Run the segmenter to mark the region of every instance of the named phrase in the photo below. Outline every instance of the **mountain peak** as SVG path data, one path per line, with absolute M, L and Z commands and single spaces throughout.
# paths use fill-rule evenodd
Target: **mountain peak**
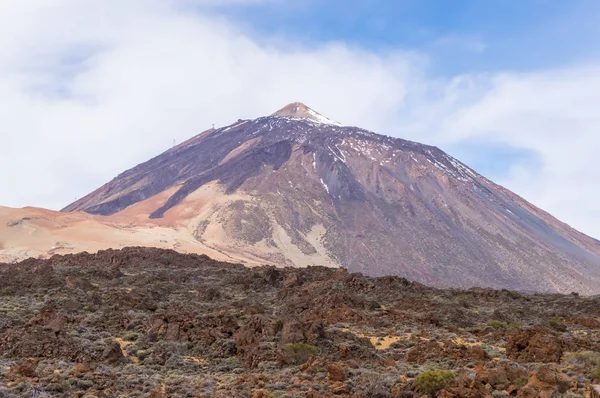
M 315 265 L 339 267 L 373 276 L 396 275 L 438 287 L 490 287 L 520 290 L 591 294 L 600 294 L 600 243 L 580 233 L 502 187 L 491 182 L 438 148 L 366 132 L 356 127 L 340 127 L 300 102 L 289 104 L 271 116 L 239 121 L 228 127 L 208 131 L 125 172 L 65 209 L 115 218 L 92 218 L 99 223 L 93 231 L 110 237 L 105 242 L 116 248 L 122 245 L 150 245 L 208 254 L 250 265 L 304 266 Z M 36 218 L 23 215 L 6 216 L 0 208 L 0 256 L 32 252 L 22 242 L 33 242 L 28 232 Z M 34 240 L 43 253 L 54 255 L 58 250 L 95 249 L 102 247 L 95 237 L 55 222 L 44 240 Z M 63 248 L 47 249 L 57 242 L 66 242 Z M 88 220 L 80 212 L 72 220 Z M 12 237 L 17 233 L 23 236 L 19 242 Z M 150 228 L 161 228 L 149 235 Z
M 287 105 L 271 115 L 277 117 L 285 117 L 301 119 L 307 119 L 317 123 L 334 125 L 341 126 L 341 124 L 326 117 L 315 111 L 306 105 L 300 102 L 294 102 Z

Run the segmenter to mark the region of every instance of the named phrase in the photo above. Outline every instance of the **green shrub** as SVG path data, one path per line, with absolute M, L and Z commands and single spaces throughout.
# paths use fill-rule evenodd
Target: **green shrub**
M 600 360 L 599 360 L 595 371 L 592 374 L 592 375 L 596 380 L 600 381 Z
M 487 320 L 486 325 L 493 328 L 493 329 L 500 330 L 507 330 L 522 329 L 522 323 L 520 322 L 511 322 L 509 323 L 502 321 L 492 319 L 492 320 Z
M 555 318 L 550 320 L 549 319 L 548 324 L 549 326 L 557 331 L 561 332 L 565 332 L 567 331 L 567 327 L 561 319 Z
M 488 320 L 486 323 L 486 325 L 495 329 L 499 330 L 508 328 L 508 324 L 505 322 L 497 320 Z
M 434 371 L 428 371 L 424 372 L 417 376 L 415 380 L 415 384 L 418 389 L 423 392 L 427 394 L 433 395 L 440 390 L 446 387 L 450 382 L 454 380 L 454 375 L 452 372 L 443 370 L 436 370 Z
M 522 322 L 520 322 L 516 321 L 518 322 L 510 322 L 508 325 L 508 329 L 513 330 L 520 330 L 524 327 L 523 326 Z
M 152 353 L 148 350 L 138 350 L 137 352 L 136 350 L 136 356 L 140 359 L 138 360 L 142 361 L 150 355 Z
M 286 346 L 283 352 L 283 362 L 287 364 L 291 364 L 296 365 L 304 363 L 310 358 L 316 356 L 317 352 L 317 348 L 311 345 L 303 343 L 293 343 Z
M 577 352 L 568 352 L 564 354 L 562 361 L 564 363 L 573 365 L 577 366 L 594 367 L 600 360 L 600 354 L 592 351 L 579 351 Z
M 139 334 L 134 332 L 132 332 L 127 334 L 122 338 L 126 341 L 131 342 L 137 341 L 139 337 Z
M 516 379 L 515 379 L 513 383 L 516 387 L 521 388 L 527 385 L 528 383 L 528 377 L 526 376 L 520 376 Z
M 506 294 L 510 297 L 514 299 L 518 299 L 523 298 L 523 295 L 516 291 L 506 291 Z

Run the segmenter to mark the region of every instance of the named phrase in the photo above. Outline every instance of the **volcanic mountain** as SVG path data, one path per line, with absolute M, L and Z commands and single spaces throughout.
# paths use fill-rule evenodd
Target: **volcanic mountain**
M 445 287 L 481 286 L 536 291 L 600 293 L 600 242 L 577 231 L 504 188 L 492 182 L 436 147 L 376 134 L 357 127 L 344 126 L 323 116 L 301 103 L 292 103 L 270 116 L 238 121 L 226 127 L 208 130 L 148 161 L 122 173 L 110 182 L 65 208 L 65 212 L 81 211 L 95 215 L 115 217 L 185 232 L 197 245 L 196 252 L 220 253 L 226 259 L 254 264 L 339 266 L 372 276 L 397 275 L 427 284 Z

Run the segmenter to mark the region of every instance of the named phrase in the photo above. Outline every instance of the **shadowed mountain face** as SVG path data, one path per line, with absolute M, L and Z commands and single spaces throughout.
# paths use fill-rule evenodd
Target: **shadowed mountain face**
M 293 103 L 268 117 L 239 121 L 225 128 L 209 130 L 118 176 L 112 181 L 64 209 L 102 215 L 127 214 L 190 230 L 197 241 L 222 253 L 243 252 L 257 261 L 277 265 L 317 265 L 340 266 L 372 276 L 397 275 L 428 284 L 446 287 L 482 286 L 525 290 L 600 293 L 600 243 L 568 226 L 509 191 L 495 184 L 437 148 L 400 139 L 383 136 L 355 127 L 342 126 L 299 103 Z

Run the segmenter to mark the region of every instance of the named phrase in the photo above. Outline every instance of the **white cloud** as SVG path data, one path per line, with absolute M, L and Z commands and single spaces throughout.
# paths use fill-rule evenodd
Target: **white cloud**
M 600 101 L 600 66 L 566 68 L 561 70 L 524 74 L 503 74 L 483 78 L 482 86 L 488 88 L 468 103 L 457 107 L 440 122 L 438 141 L 454 142 L 475 138 L 496 142 L 534 151 L 541 163 L 539 168 L 533 169 L 515 165 L 507 178 L 498 182 L 521 194 L 534 203 L 595 237 L 600 237 L 600 203 L 597 199 L 600 195 L 600 172 L 598 154 L 600 147 L 600 114 L 597 110 L 597 105 Z
M 498 143 L 502 148 L 511 147 L 535 154 L 535 160 L 503 165 L 509 171 L 501 176 L 487 175 L 492 179 L 519 194 L 563 221 L 595 237 L 600 237 L 600 201 L 600 161 L 597 156 L 600 146 L 600 113 L 596 110 L 600 99 L 600 66 L 588 65 L 533 73 L 505 73 L 458 76 L 447 82 L 434 82 L 431 89 L 417 101 L 407 100 L 412 105 L 406 111 L 405 120 L 409 120 L 399 129 L 416 141 L 428 141 L 442 147 L 449 146 L 456 148 L 460 143 L 485 142 L 487 147 Z M 500 161 L 495 157 L 489 162 Z
M 187 11 L 186 3 L 209 4 L 212 0 L 91 0 L 84 2 L 76 0 L 5 0 L 0 6 L 0 131 L 0 163 L 4 178 L 0 180 L 0 205 L 16 206 L 33 205 L 58 209 L 103 183 L 120 172 L 168 148 L 174 139 L 181 141 L 212 125 L 225 125 L 239 119 L 267 114 L 292 101 L 303 101 L 329 117 L 345 123 L 363 126 L 387 134 L 439 145 L 477 138 L 532 150 L 540 155 L 542 169 L 528 170 L 515 165 L 504 184 L 573 225 L 596 236 L 600 236 L 598 196 L 600 192 L 600 168 L 595 166 L 600 118 L 594 107 L 600 100 L 600 72 L 594 68 L 575 68 L 527 75 L 507 74 L 460 76 L 450 80 L 434 79 L 424 74 L 427 58 L 421 54 L 401 52 L 385 54 L 375 53 L 334 42 L 309 47 L 282 37 L 273 38 L 255 37 L 238 29 L 226 20 Z
M 395 54 L 382 57 L 334 43 L 312 48 L 303 48 L 280 39 L 258 44 L 224 21 L 199 14 L 184 13 L 173 1 L 131 0 L 126 2 L 57 0 L 50 4 L 41 0 L 26 7 L 20 2 L 3 4 L 0 19 L 0 47 L 5 55 L 0 64 L 0 103 L 4 104 L 0 117 L 3 142 L 0 164 L 8 176 L 0 183 L 0 203 L 13 206 L 31 205 L 60 208 L 125 169 L 169 147 L 174 139 L 179 142 L 210 126 L 228 124 L 242 117 L 256 117 L 275 111 L 289 102 L 300 100 L 336 118 L 357 123 L 361 121 L 375 124 L 401 103 L 405 90 L 405 78 L 410 64 L 406 58 Z

